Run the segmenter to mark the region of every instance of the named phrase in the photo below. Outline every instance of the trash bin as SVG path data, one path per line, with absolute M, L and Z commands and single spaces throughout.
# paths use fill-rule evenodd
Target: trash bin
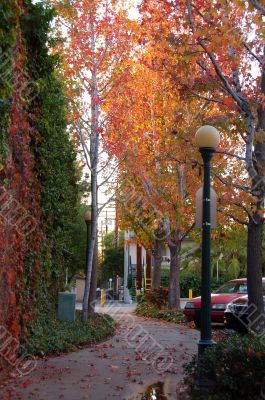
M 58 319 L 63 322 L 74 322 L 75 320 L 75 311 L 76 295 L 75 293 L 65 292 L 59 292 L 58 295 Z

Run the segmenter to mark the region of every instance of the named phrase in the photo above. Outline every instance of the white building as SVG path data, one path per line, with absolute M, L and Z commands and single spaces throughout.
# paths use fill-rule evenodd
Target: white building
M 125 303 L 129 303 L 135 299 L 136 292 L 141 290 L 143 288 L 148 290 L 151 286 L 151 282 L 152 272 L 154 264 L 153 260 L 153 256 L 150 250 L 146 250 L 143 246 L 138 243 L 136 239 L 133 231 L 128 231 L 125 233 L 124 254 L 124 299 Z M 170 262 L 170 252 L 168 247 L 165 247 L 162 251 L 162 256 L 163 258 L 161 268 L 169 268 Z
M 124 302 L 129 303 L 135 300 L 136 294 L 142 290 L 149 290 L 151 287 L 151 282 L 154 265 L 154 258 L 151 251 L 146 249 L 138 243 L 133 231 L 128 231 L 125 233 L 124 252 Z M 200 246 L 188 238 L 183 241 L 183 248 L 188 247 L 192 244 L 192 247 L 182 254 L 181 259 L 185 259 L 190 254 L 194 253 Z M 170 251 L 167 245 L 162 250 L 162 257 L 161 270 L 170 269 Z

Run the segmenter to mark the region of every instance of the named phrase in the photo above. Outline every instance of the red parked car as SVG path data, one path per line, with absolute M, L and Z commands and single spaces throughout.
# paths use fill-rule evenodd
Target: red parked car
M 212 309 L 211 312 L 211 318 L 212 322 L 219 323 L 224 323 L 224 313 L 226 309 L 228 303 L 235 299 L 247 294 L 247 279 L 238 279 L 232 280 L 228 282 L 215 291 L 211 296 Z M 189 321 L 193 321 L 197 327 L 200 327 L 200 317 L 201 297 L 197 297 L 193 299 L 188 301 L 184 309 L 184 314 Z M 265 278 L 263 278 L 263 287 L 265 293 Z

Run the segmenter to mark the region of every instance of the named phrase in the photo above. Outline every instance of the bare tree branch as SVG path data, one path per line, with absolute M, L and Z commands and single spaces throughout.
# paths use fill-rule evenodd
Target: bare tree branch
M 98 216 L 104 208 L 112 201 L 115 199 L 116 193 L 115 193 L 104 203 L 103 204 L 99 209 L 98 207 Z
M 150 190 L 157 196 L 159 196 L 159 192 L 155 189 L 150 180 L 151 179 L 144 178 L 146 179 L 142 179 L 142 184 L 147 196 L 151 201 L 151 197 Z
M 186 4 L 188 13 L 190 28 L 193 33 L 194 31 L 194 23 L 192 13 L 190 0 L 186 0 Z
M 112 169 L 112 170 L 106 178 L 99 184 L 98 183 L 98 188 L 99 188 L 106 184 L 113 175 L 115 171 L 116 171 L 120 164 L 123 160 L 122 158 Z
M 253 163 L 253 148 L 255 128 L 254 121 L 254 117 L 249 104 L 247 100 L 243 98 L 241 94 L 234 90 L 232 88 L 222 72 L 213 54 L 210 52 L 202 39 L 198 39 L 198 42 L 203 48 L 210 59 L 215 70 L 217 75 L 223 84 L 226 90 L 232 97 L 236 102 L 240 108 L 241 112 L 246 119 L 247 123 L 247 128 L 246 151 L 246 155 L 245 159 L 246 167 L 250 177 L 254 180 L 256 180 L 258 175 Z
M 243 209 L 247 214 L 250 220 L 251 218 L 253 222 L 256 223 L 255 219 L 254 219 L 252 214 L 248 208 L 242 204 L 237 202 L 233 203 L 238 207 Z
M 213 25 L 213 23 L 210 18 L 208 18 L 204 15 L 206 14 L 203 14 L 195 4 L 192 4 L 192 8 L 197 12 L 206 23 Z
M 226 212 L 223 210 L 219 208 L 218 207 L 217 211 L 222 213 L 224 215 L 232 219 L 236 222 L 242 225 L 246 225 L 247 227 L 248 223 L 247 221 L 243 221 L 233 215 L 233 214 Z
M 244 104 L 248 104 L 247 101 L 240 96 L 234 91 L 222 72 L 214 56 L 208 49 L 203 40 L 204 39 L 198 39 L 198 42 L 205 51 L 208 56 L 210 59 L 215 70 L 217 75 L 223 84 L 226 90 L 232 97 L 236 102 L 242 111 L 245 111 L 246 106 L 245 108 Z
M 103 167 L 101 163 L 101 168 L 98 169 L 98 174 L 99 174 L 107 168 L 111 162 L 111 159 L 108 159 L 103 165 Z M 104 152 L 103 150 L 101 154 Z
M 213 98 L 209 98 L 205 96 L 199 94 L 192 91 L 191 92 L 192 94 L 198 98 L 208 101 L 212 102 L 219 103 L 223 104 L 223 101 L 218 99 Z
M 181 260 L 185 260 L 188 257 L 193 254 L 202 247 L 200 246 L 202 245 L 196 245 L 196 246 L 182 254 L 180 257 Z
M 85 89 L 89 94 L 92 89 L 92 87 L 91 80 L 89 78 L 85 77 L 83 73 L 80 71 L 79 70 L 78 76 L 81 82 L 81 85 L 84 86 Z
M 233 153 L 227 151 L 223 151 L 219 150 L 221 151 L 216 151 L 215 154 L 224 154 L 229 156 L 234 157 L 242 161 L 245 161 L 246 160 L 245 157 L 242 157 Z
M 203 63 L 204 62 L 200 60 L 196 62 L 197 65 L 206 72 L 207 75 L 215 81 L 216 79 L 212 74 L 208 67 Z M 220 84 L 220 85 L 222 89 L 224 92 L 225 94 L 226 90 L 226 89 L 222 83 L 221 81 Z
M 261 11 L 262 15 L 264 15 L 265 17 L 265 7 L 260 4 L 257 0 L 251 0 L 252 5 L 258 10 Z
M 253 159 L 253 149 L 255 130 L 255 123 L 254 116 L 250 113 L 247 118 L 247 128 L 246 149 L 246 168 L 251 178 L 255 181 L 257 180 L 258 174 L 254 166 Z
M 90 153 L 86 143 L 83 137 L 82 130 L 81 126 L 77 126 L 77 130 L 78 136 L 80 140 L 83 150 L 88 168 L 91 170 L 91 164 L 89 160 L 89 155 Z
M 181 237 L 180 241 L 181 239 L 181 241 L 185 239 L 193 229 L 195 227 L 195 223 L 193 223 L 186 231 Z
M 244 46 L 251 55 L 262 65 L 263 65 L 263 61 L 251 50 L 247 43 L 244 43 Z
M 100 122 L 100 128 L 102 129 L 107 120 L 111 117 L 110 116 L 108 113 Z
M 233 67 L 232 68 L 233 82 L 236 89 L 236 93 L 240 96 L 242 95 L 242 90 L 240 81 L 239 76 L 239 72 L 237 66 Z M 231 46 L 229 46 L 229 54 L 232 60 L 233 64 L 235 64 L 235 51 L 233 47 Z
M 88 121 L 84 118 L 81 116 L 79 118 L 79 122 L 81 119 L 82 123 L 87 127 L 85 128 L 91 129 L 91 125 L 89 121 Z
M 103 50 L 99 60 L 98 59 L 97 65 L 97 69 L 100 66 L 105 57 L 108 50 L 110 46 L 110 42 L 107 38 L 105 41 L 105 43 L 104 50 Z
M 251 188 L 249 188 L 245 186 L 233 183 L 227 181 L 223 178 L 221 177 L 217 174 L 213 172 L 212 171 L 212 175 L 216 177 L 220 182 L 226 186 L 231 187 L 231 186 L 236 188 L 237 189 L 241 190 L 247 193 L 251 193 Z
M 114 65 L 113 65 L 112 69 L 109 74 L 110 77 L 101 88 L 99 88 L 98 92 L 101 93 L 102 93 L 110 86 L 111 89 L 114 86 L 115 82 L 113 82 L 113 78 L 114 72 L 119 64 L 123 54 L 123 50 L 122 50 L 115 61 Z

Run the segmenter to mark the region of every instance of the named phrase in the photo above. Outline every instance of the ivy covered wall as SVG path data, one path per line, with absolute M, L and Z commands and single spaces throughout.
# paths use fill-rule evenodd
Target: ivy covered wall
M 16 27 L 16 15 L 18 11 L 16 1 L 12 0 L 0 3 L 0 44 L 1 48 L 0 57 L 0 113 L 1 117 L 0 122 L 0 170 L 3 166 L 3 159 L 6 154 L 7 150 L 6 129 L 8 124 L 10 105 L 10 101 L 12 82 L 12 76 L 11 72 L 12 64 L 12 48 L 14 44 L 16 35 L 15 31 Z
M 59 62 L 58 54 L 52 55 L 48 53 L 54 39 L 48 36 L 50 23 L 54 15 L 53 9 L 44 8 L 41 4 L 32 5 L 30 1 L 24 1 L 27 5 L 27 11 L 22 20 L 22 28 L 28 55 L 28 69 L 31 73 L 34 84 L 32 90 L 31 112 L 34 116 L 33 124 L 34 130 L 38 133 L 32 135 L 33 151 L 35 158 L 35 166 L 34 171 L 41 185 L 41 209 L 42 213 L 41 224 L 45 237 L 42 248 L 43 259 L 41 273 L 41 288 L 46 291 L 45 298 L 51 296 L 55 299 L 58 291 L 63 289 L 66 276 L 66 269 L 70 272 L 73 267 L 71 254 L 68 250 L 71 248 L 72 234 L 78 216 L 78 189 L 77 182 L 80 177 L 76 162 L 76 155 L 67 130 L 67 104 L 62 85 L 58 80 L 55 72 Z
M 64 288 L 66 269 L 70 272 L 74 267 L 69 251 L 75 230 L 80 198 L 77 183 L 80 173 L 77 167 L 75 150 L 67 130 L 67 102 L 63 93 L 63 88 L 56 75 L 59 59 L 57 55 L 51 55 L 49 51 L 52 41 L 49 34 L 54 11 L 41 4 L 34 4 L 29 0 L 7 0 L 0 3 L 0 324 L 6 327 L 14 337 L 25 338 L 29 321 L 35 318 L 46 300 L 45 307 L 55 307 L 57 291 Z

